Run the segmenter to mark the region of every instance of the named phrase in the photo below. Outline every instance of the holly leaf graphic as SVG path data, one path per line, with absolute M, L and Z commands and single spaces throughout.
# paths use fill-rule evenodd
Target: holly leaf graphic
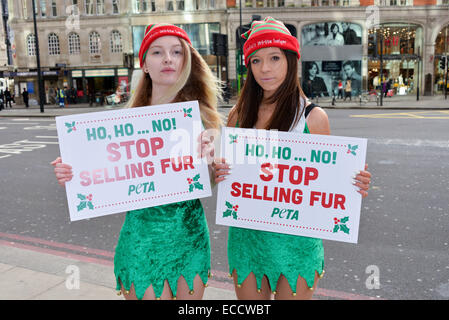
M 194 185 L 195 188 L 201 190 L 203 190 L 203 185 L 198 182 L 195 182 Z
M 199 177 L 200 179 L 200 174 L 198 174 L 193 177 L 193 181 L 198 181 Z
M 73 127 L 74 125 L 75 124 L 65 123 L 66 127 L 69 128 Z
M 93 210 L 94 208 L 93 204 L 91 202 L 87 202 L 87 206 L 88 206 L 90 210 Z
M 226 201 L 225 205 L 230 209 L 234 206 L 233 205 L 227 201 Z
M 223 212 L 223 217 L 228 217 L 232 215 L 233 211 L 231 210 L 225 210 L 227 211 Z
M 189 186 L 189 192 L 192 192 L 194 190 L 194 186 L 195 185 L 191 184 Z
M 349 234 L 349 229 L 345 224 L 341 224 L 340 226 L 340 230 L 347 234 Z
M 238 212 L 234 211 L 232 213 L 233 218 L 236 220 L 237 220 L 237 213 Z
M 77 196 L 80 200 L 84 200 L 87 198 L 85 196 L 81 194 L 77 194 Z
M 78 212 L 86 208 L 87 201 L 86 203 L 86 201 L 82 201 L 77 207 Z
M 335 226 L 333 230 L 333 234 L 334 233 L 338 232 L 339 228 L 339 225 L 335 225 Z
M 351 154 L 355 155 L 357 154 L 353 151 L 351 151 Z
M 358 145 L 356 145 L 352 147 L 351 150 L 354 151 L 358 149 Z
M 187 113 L 190 113 L 192 110 L 192 108 L 188 108 L 190 109 L 187 109 Z
M 349 221 L 349 217 L 345 217 L 343 218 L 339 221 L 343 224 L 344 224 Z

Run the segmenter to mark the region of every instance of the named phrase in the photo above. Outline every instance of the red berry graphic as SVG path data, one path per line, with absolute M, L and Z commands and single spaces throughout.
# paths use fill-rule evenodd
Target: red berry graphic
M 73 131 L 76 131 L 76 127 L 73 127 Z

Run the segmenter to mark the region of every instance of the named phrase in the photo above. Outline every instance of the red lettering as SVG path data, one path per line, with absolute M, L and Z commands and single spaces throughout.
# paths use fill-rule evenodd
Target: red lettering
M 336 194 L 335 197 L 334 209 L 338 209 L 337 208 L 339 205 L 342 210 L 345 210 L 345 205 L 344 207 L 345 200 L 345 196 L 341 194 Z
M 134 145 L 135 142 L 133 141 L 126 141 L 124 142 L 120 142 L 120 146 L 124 146 L 126 149 L 127 159 L 131 159 L 132 158 L 131 151 L 131 145 Z
M 162 139 L 159 137 L 154 137 L 156 138 L 151 138 L 150 141 L 152 151 L 152 155 L 155 156 L 157 154 L 157 150 L 162 148 L 164 144 Z
M 243 184 L 243 188 L 242 193 L 243 191 L 242 197 L 245 198 L 251 198 L 251 193 L 250 195 L 251 190 L 251 186 L 253 185 L 250 184 Z

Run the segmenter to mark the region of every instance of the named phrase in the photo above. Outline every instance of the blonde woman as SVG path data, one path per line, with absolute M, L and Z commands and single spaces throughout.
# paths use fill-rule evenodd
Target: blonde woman
M 209 233 L 203 209 L 199 199 L 129 211 L 126 215 L 116 248 L 114 260 L 114 269 L 117 285 L 118 294 L 123 293 L 126 299 L 202 299 L 210 269 L 210 250 Z M 153 24 L 148 26 L 139 52 L 140 66 L 143 72 L 132 98 L 127 105 L 131 108 L 167 103 L 198 100 L 203 124 L 206 129 L 219 129 L 222 123 L 217 108 L 217 98 L 220 92 L 218 82 L 211 72 L 207 64 L 193 47 L 185 31 L 173 25 L 165 24 Z M 63 185 L 72 178 L 71 167 L 59 158 L 52 163 L 55 167 L 55 173 L 59 183 Z M 201 154 L 206 153 L 210 140 L 206 138 L 201 138 Z

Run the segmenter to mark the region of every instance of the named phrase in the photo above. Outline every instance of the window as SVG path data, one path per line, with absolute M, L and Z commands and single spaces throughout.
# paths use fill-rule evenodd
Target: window
M 53 56 L 54 55 L 59 55 L 60 53 L 59 39 L 57 35 L 53 33 L 50 33 L 48 36 L 48 41 L 49 55 Z
M 40 0 L 40 13 L 41 17 L 46 17 L 46 0 Z
M 329 6 L 329 0 L 322 0 L 321 6 Z
M 35 56 L 36 54 L 36 39 L 34 34 L 29 34 L 27 37 L 27 50 L 28 56 Z
M 151 9 L 154 13 L 156 10 L 156 5 L 155 0 L 151 0 Z
M 94 31 L 89 34 L 89 53 L 92 54 L 99 54 L 101 50 L 101 42 L 100 35 L 96 32 Z
M 245 7 L 252 7 L 253 5 L 252 0 L 245 0 Z
M 79 15 L 79 13 L 78 0 L 72 0 L 71 3 L 72 3 L 71 8 L 71 13 L 69 14 L 74 15 Z
M 52 16 L 55 17 L 57 16 L 57 5 L 55 0 L 53 0 L 51 5 L 52 11 Z
M 85 0 L 85 13 L 88 15 L 93 15 L 94 13 L 94 0 Z
M 397 4 L 397 0 L 390 0 L 390 6 L 396 6 Z
M 349 0 L 343 0 L 343 6 L 349 6 Z
M 184 0 L 176 0 L 177 4 L 177 10 L 182 11 L 184 10 Z
M 278 0 L 278 7 L 284 7 L 285 5 L 285 0 Z
M 79 55 L 80 53 L 80 38 L 78 34 L 76 33 L 70 33 L 68 37 L 69 50 L 69 54 L 72 55 Z
M 110 44 L 111 52 L 112 53 L 121 53 L 123 50 L 121 33 L 119 31 L 115 30 L 111 32 Z
M 97 14 L 100 15 L 104 15 L 105 13 L 105 11 L 104 0 L 97 0 Z
M 133 3 L 134 5 L 133 7 L 134 13 L 140 13 L 140 0 L 132 0 L 135 2 Z
M 168 2 L 167 0 L 167 11 L 173 11 L 174 9 L 173 5 L 173 1 L 169 0 Z
M 119 14 L 119 0 L 113 0 L 112 2 L 113 10 L 113 14 Z
M 275 1 L 273 0 L 267 0 L 267 7 L 274 7 L 275 5 Z

